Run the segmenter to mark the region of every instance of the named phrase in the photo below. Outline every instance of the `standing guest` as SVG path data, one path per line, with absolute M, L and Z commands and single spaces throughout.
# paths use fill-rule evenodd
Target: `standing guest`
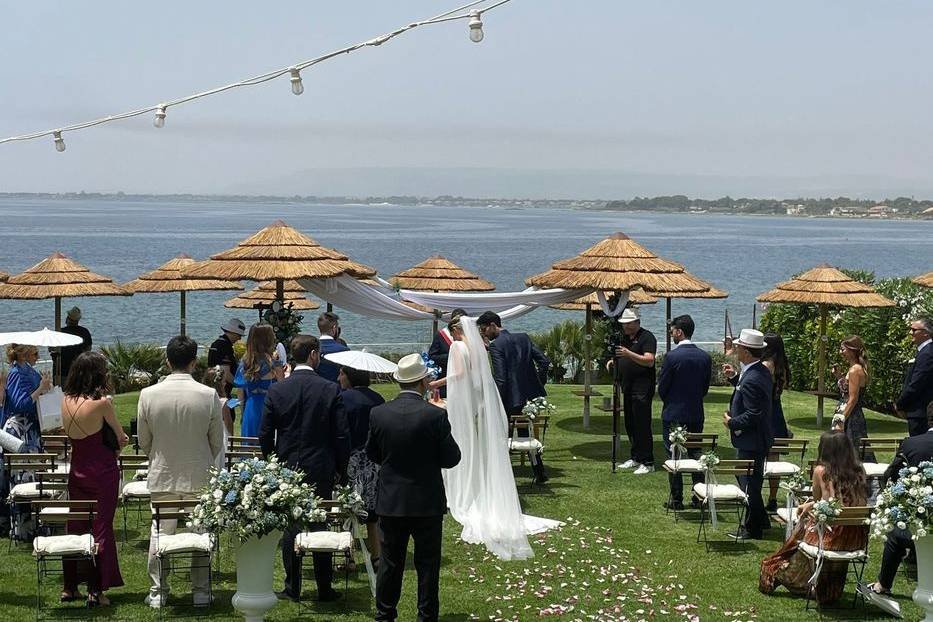
M 663 402 L 662 414 L 663 440 L 668 455 L 673 458 L 669 435 L 674 428 L 682 426 L 690 433 L 699 433 L 703 431 L 705 417 L 703 399 L 707 395 L 711 379 L 712 361 L 711 356 L 690 341 L 696 326 L 690 315 L 682 315 L 671 319 L 670 333 L 675 346 L 664 358 L 658 379 L 658 393 Z M 669 477 L 670 500 L 664 504 L 666 509 L 683 510 L 683 476 L 679 473 L 671 473 Z M 692 473 L 692 480 L 694 484 L 703 482 L 703 473 Z M 689 458 L 698 459 L 700 449 L 689 449 Z
M 902 391 L 895 404 L 897 412 L 907 418 L 909 435 L 913 436 L 925 433 L 927 407 L 933 400 L 933 347 L 930 342 L 933 335 L 933 321 L 929 318 L 922 318 L 911 321 L 910 328 L 912 343 L 918 347 L 916 357 L 911 362 L 904 380 Z
M 381 554 L 376 583 L 376 621 L 391 622 L 398 618 L 397 606 L 400 597 L 409 539 L 414 539 L 414 563 L 418 578 L 418 621 L 437 622 L 439 615 L 439 574 L 441 558 L 443 516 L 448 509 L 441 469 L 455 467 L 461 460 L 460 450 L 452 435 L 447 413 L 442 409 L 425 402 L 423 397 L 432 378 L 419 353 L 414 353 L 401 358 L 394 376 L 401 389 L 397 398 L 373 409 L 371 413 L 367 453 L 370 459 L 381 466 L 378 479 L 375 510 L 379 517 Z
M 439 380 L 446 377 L 447 369 L 447 364 L 450 346 L 453 340 L 449 329 L 446 325 L 434 335 L 433 340 L 428 350 L 428 357 L 436 363 L 440 370 L 437 379 Z M 450 316 L 451 322 L 466 314 L 466 311 L 458 308 L 451 311 Z M 441 386 L 439 389 L 441 397 L 446 397 L 446 386 Z
M 723 365 L 723 371 L 735 388 L 730 401 L 730 410 L 724 413 L 723 422 L 729 432 L 739 460 L 754 460 L 754 471 L 750 477 L 745 476 L 739 477 L 739 484 L 748 496 L 748 508 L 744 523 L 731 536 L 738 539 L 762 539 L 764 529 L 771 527 L 761 493 L 763 478 L 764 464 L 773 440 L 771 429 L 771 414 L 773 383 L 771 373 L 760 363 L 766 343 L 762 332 L 752 329 L 742 329 L 739 339 L 733 341 L 736 355 L 741 365 L 741 372 L 737 373 L 731 364 Z
M 320 353 L 321 359 L 318 373 L 321 377 L 336 383 L 339 372 L 339 366 L 323 358 L 325 355 L 350 350 L 347 346 L 337 340 L 340 334 L 339 323 L 339 316 L 332 312 L 327 311 L 319 315 L 317 324 L 320 335 Z
M 82 338 L 82 343 L 72 346 L 60 347 L 58 354 L 58 370 L 54 377 L 64 380 L 68 376 L 71 365 L 80 354 L 91 350 L 92 346 L 92 337 L 90 332 L 86 327 L 79 325 L 82 315 L 81 309 L 76 306 L 67 311 L 65 322 L 65 326 L 60 329 L 61 332 L 77 336 Z
M 274 383 L 284 379 L 283 362 L 275 354 L 276 341 L 273 328 L 266 324 L 254 324 L 249 331 L 245 353 L 238 366 L 233 385 L 238 386 L 240 403 L 244 407 L 241 422 L 241 437 L 257 437 L 263 410 L 263 404 L 269 389 Z
M 496 313 L 486 311 L 477 320 L 477 326 L 483 337 L 488 340 L 494 380 L 496 383 L 507 417 L 520 416 L 526 403 L 534 398 L 546 396 L 545 385 L 550 362 L 525 333 L 512 333 L 502 328 L 501 319 Z M 532 465 L 535 483 L 543 483 L 549 480 L 539 453 Z M 519 431 L 519 436 L 528 436 L 528 429 Z
M 335 479 L 345 483 L 350 450 L 350 433 L 339 386 L 320 377 L 315 369 L 320 364 L 319 339 L 308 335 L 297 335 L 291 342 L 295 370 L 286 380 L 271 387 L 266 398 L 259 435 L 260 445 L 264 456 L 276 455 L 284 465 L 303 471 L 306 483 L 314 486 L 316 494 L 324 499 L 332 498 Z M 285 571 L 284 590 L 278 593 L 279 598 L 297 601 L 301 593 L 301 563 L 294 550 L 294 542 L 299 530 L 290 528 L 283 533 L 282 554 Z M 341 595 L 332 588 L 332 553 L 313 553 L 313 562 L 319 602 L 335 601 Z M 310 531 L 326 530 L 325 522 L 311 526 Z
M 93 500 L 97 502 L 92 529 L 93 537 L 98 549 L 92 564 L 72 560 L 63 562 L 64 589 L 61 596 L 63 602 L 81 599 L 78 587 L 79 573 L 84 576 L 88 586 L 87 607 L 110 605 L 110 600 L 103 594 L 108 588 L 123 586 L 117 554 L 113 523 L 118 498 L 120 474 L 117 464 L 117 454 L 130 442 L 118 420 L 109 394 L 112 390 L 108 375 L 108 362 L 101 353 L 86 352 L 79 355 L 70 365 L 63 389 L 62 415 L 64 431 L 71 440 L 71 459 L 68 480 L 68 499 L 73 500 Z M 85 533 L 88 527 L 82 520 L 68 523 L 68 532 Z
M 813 518 L 808 515 L 815 502 L 835 498 L 845 507 L 865 506 L 866 476 L 852 444 L 846 435 L 835 430 L 821 433 L 818 450 L 818 461 L 813 471 L 812 481 L 813 499 L 797 507 L 797 514 L 800 519 L 792 534 L 777 552 L 761 561 L 759 591 L 770 595 L 782 584 L 795 596 L 806 597 L 811 591 L 809 580 L 813 573 L 811 562 L 799 549 L 800 541 L 816 546 L 821 542 Z M 848 561 L 836 562 L 826 559 L 816 583 L 812 588 L 813 596 L 819 604 L 836 602 L 843 595 L 848 569 Z M 822 545 L 826 551 L 845 551 L 865 548 L 868 540 L 868 525 L 834 526 L 823 534 Z
M 910 530 L 895 527 L 886 537 L 881 565 L 877 581 L 866 586 L 876 593 L 890 596 L 899 565 L 908 553 L 916 559 L 915 547 Z M 896 456 L 884 474 L 883 485 L 896 482 L 903 467 L 917 467 L 921 462 L 933 460 L 933 402 L 927 407 L 927 432 L 904 439 Z
M 140 392 L 138 403 L 138 436 L 140 449 L 149 457 L 148 484 L 152 502 L 181 499 L 196 500 L 200 489 L 208 482 L 210 469 L 223 448 L 223 428 L 220 405 L 215 390 L 194 380 L 191 375 L 197 360 L 197 343 L 187 336 L 175 336 L 168 343 L 165 356 L 172 371 L 163 381 Z M 154 609 L 164 607 L 169 591 L 167 567 L 161 571 L 156 552 L 159 534 L 173 535 L 176 529 L 176 520 L 162 520 L 160 526 L 153 521 L 148 560 L 150 591 L 144 602 Z M 196 554 L 190 572 L 195 606 L 210 604 L 209 579 L 209 559 L 208 555 Z
M 375 508 L 378 467 L 366 454 L 366 443 L 369 431 L 370 410 L 386 402 L 381 395 L 370 388 L 370 372 L 343 366 L 338 377 L 340 385 L 343 390 L 341 394 L 349 425 L 351 442 L 351 450 L 347 472 L 350 483 L 363 500 L 367 514 L 366 522 L 371 559 L 374 565 L 379 562 L 379 541 Z
M 622 469 L 635 469 L 634 473 L 639 475 L 654 472 L 653 440 L 651 423 L 652 411 L 652 404 L 655 388 L 655 357 L 657 349 L 657 340 L 653 334 L 640 326 L 640 319 L 636 310 L 629 308 L 624 310 L 618 321 L 622 326 L 623 334 L 621 344 L 614 349 L 613 353 L 616 361 L 615 378 L 616 382 L 621 383 L 623 396 L 624 423 L 631 448 L 630 459 L 620 465 Z
M 861 439 L 867 435 L 867 425 L 863 410 L 865 393 L 869 380 L 868 365 L 864 342 L 857 336 L 851 336 L 841 341 L 839 351 L 840 355 L 848 366 L 846 374 L 838 379 L 837 383 L 840 393 L 839 405 L 836 412 L 841 414 L 844 419 L 840 423 L 834 416 L 833 429 L 845 432 L 852 442 L 857 451 L 861 446 Z M 863 459 L 870 462 L 875 462 L 874 454 L 866 454 Z
M 238 342 L 246 332 L 245 324 L 237 318 L 231 318 L 221 327 L 222 333 L 211 345 L 208 351 L 208 367 L 220 367 L 222 374 L 223 392 L 218 391 L 221 396 L 228 397 L 232 396 L 234 378 L 238 366 L 238 362 L 234 349 L 234 344 Z M 235 421 L 236 414 L 234 409 L 230 409 L 231 421 Z M 232 426 L 230 431 L 232 435 Z
M 771 418 L 772 432 L 774 438 L 789 438 L 793 436 L 787 426 L 783 410 L 781 399 L 783 391 L 789 388 L 791 379 L 791 373 L 783 341 L 780 335 L 773 333 L 767 333 L 764 337 L 767 344 L 764 350 L 762 364 L 771 372 L 773 385 L 772 392 L 772 414 Z M 779 486 L 779 478 L 771 477 L 769 481 L 769 498 L 766 510 L 773 513 L 777 511 L 777 493 Z M 769 454 L 769 460 L 780 461 L 780 456 L 775 453 Z
M 23 441 L 24 445 L 19 451 L 26 453 L 37 453 L 42 451 L 41 432 L 37 409 L 38 397 L 49 391 L 52 385 L 49 374 L 41 374 L 33 368 L 39 357 L 38 349 L 33 345 L 10 344 L 7 348 L 7 359 L 10 366 L 6 381 L 0 427 L 5 432 Z M 28 511 L 19 512 L 19 506 L 5 504 L 10 490 L 15 484 L 32 481 L 34 475 L 26 470 L 9 476 L 5 472 L 0 474 L 0 507 L 3 511 L 3 517 L 14 515 L 12 527 L 15 536 L 27 540 L 31 538 L 31 523 Z

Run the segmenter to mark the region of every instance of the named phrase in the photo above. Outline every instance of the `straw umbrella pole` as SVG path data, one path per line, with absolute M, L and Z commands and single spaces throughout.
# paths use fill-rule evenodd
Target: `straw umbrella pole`
M 930 288 L 933 288 L 933 272 L 929 272 L 918 276 L 912 279 L 915 284 Z
M 760 302 L 815 305 L 819 312 L 818 369 L 817 389 L 815 393 L 818 401 L 817 414 L 817 426 L 822 425 L 824 397 L 835 395 L 826 392 L 824 378 L 826 367 L 826 331 L 828 308 L 833 307 L 852 307 L 859 308 L 896 306 L 894 302 L 877 293 L 869 286 L 852 279 L 839 270 L 826 264 L 822 264 L 778 285 L 772 290 L 761 295 L 756 299 Z
M 346 274 L 356 278 L 364 278 L 374 276 L 376 271 L 369 267 L 350 260 L 347 256 L 335 250 L 322 246 L 308 236 L 278 220 L 242 241 L 236 246 L 182 271 L 185 278 L 203 278 L 235 281 L 244 280 L 263 282 L 275 281 L 275 300 L 285 303 L 285 282 L 289 280 L 334 278 Z
M 641 285 L 646 291 L 659 291 L 684 293 L 705 291 L 686 273 L 682 265 L 659 257 L 624 234 L 618 232 L 590 247 L 575 257 L 554 263 L 551 270 L 527 279 L 526 283 L 532 286 L 569 289 L 582 288 L 624 292 Z M 613 409 L 612 471 L 615 472 L 618 443 L 619 387 L 614 382 Z M 584 419 L 584 425 L 588 426 L 588 421 Z
M 394 287 L 416 291 L 439 292 L 474 292 L 491 291 L 496 288 L 493 284 L 466 270 L 440 255 L 435 255 L 418 264 L 393 276 L 389 281 Z M 432 337 L 438 330 L 439 311 L 432 309 L 434 316 L 432 327 Z
M 132 292 L 116 284 L 108 277 L 93 273 L 86 267 L 60 253 L 56 252 L 19 275 L 9 277 L 6 283 L 0 284 L 0 299 L 14 299 L 25 300 L 54 299 L 54 320 L 55 330 L 61 330 L 61 299 L 65 297 L 118 296 L 132 295 Z M 60 369 L 56 379 L 56 384 L 60 384 Z
M 277 300 L 277 283 L 271 281 L 260 284 L 257 288 L 241 294 L 225 302 L 224 306 L 229 308 L 258 309 L 261 317 L 263 308 L 267 307 Z M 314 310 L 320 308 L 320 304 L 306 297 L 307 293 L 296 280 L 288 280 L 283 282 L 282 302 L 295 310 Z
M 186 335 L 186 292 L 195 291 L 226 290 L 241 290 L 242 286 L 235 282 L 212 279 L 189 279 L 182 276 L 182 270 L 195 265 L 196 261 L 186 254 L 180 254 L 152 271 L 143 274 L 135 280 L 128 282 L 123 286 L 135 293 L 159 293 L 180 292 L 180 335 Z
M 593 306 L 599 304 L 597 294 L 593 293 L 571 302 L 552 305 L 554 309 L 572 311 L 585 310 L 584 363 L 584 391 L 573 391 L 573 393 L 584 398 L 583 416 L 585 429 L 589 426 L 591 404 L 590 397 L 600 397 L 602 394 L 592 389 L 592 376 L 591 372 L 592 354 Z M 657 304 L 657 298 L 645 292 L 640 287 L 629 291 L 628 304 L 632 306 L 653 304 Z M 607 299 L 611 292 L 607 292 Z

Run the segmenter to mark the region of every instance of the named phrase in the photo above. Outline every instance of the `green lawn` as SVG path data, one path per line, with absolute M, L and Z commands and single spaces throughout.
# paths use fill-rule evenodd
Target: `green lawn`
M 696 540 L 697 522 L 689 513 L 677 523 L 661 507 L 667 495 L 667 476 L 663 471 L 644 476 L 609 472 L 611 418 L 596 410 L 589 430 L 582 430 L 581 399 L 571 394 L 571 386 L 548 387 L 559 410 L 547 434 L 545 456 L 552 480 L 545 486 L 530 486 L 530 468 L 516 466 L 516 476 L 525 513 L 561 519 L 567 523 L 563 529 L 535 539 L 535 559 L 524 562 L 500 562 L 487 556 L 483 548 L 458 542 L 456 523 L 447 518 L 441 585 L 442 619 L 452 621 L 477 619 L 527 620 L 543 617 L 561 620 L 676 620 L 696 616 L 703 620 L 811 620 L 817 614 L 804 612 L 804 603 L 782 591 L 768 598 L 757 591 L 758 561 L 779 546 L 784 530 L 768 531 L 769 540 L 707 552 Z M 0 613 L 12 621 L 33 617 L 35 590 L 35 565 L 26 546 L 20 545 L 0 560 Z M 115 606 L 98 615 L 120 619 L 157 619 L 141 602 L 147 591 L 145 543 L 135 543 L 120 549 L 121 568 L 127 585 L 110 593 Z M 372 619 L 372 604 L 363 571 L 351 577 L 348 600 L 326 605 L 313 604 L 305 619 L 350 621 Z M 814 439 L 820 434 L 814 422 L 815 398 L 792 392 L 783 398 L 789 424 L 796 436 Z M 214 618 L 227 619 L 234 614 L 229 602 L 236 586 L 231 544 L 224 541 L 221 574 L 215 586 Z M 708 431 L 724 432 L 720 419 L 729 397 L 727 389 L 714 389 L 707 399 Z M 872 436 L 903 436 L 905 423 L 870 411 L 867 425 Z M 907 619 L 918 620 L 921 612 L 908 598 L 915 585 L 899 574 L 894 587 Z M 415 575 L 412 568 L 406 575 L 400 620 L 414 620 Z M 126 394 L 115 399 L 121 421 L 127 424 L 135 409 L 136 395 Z M 268 619 L 287 620 L 299 617 L 295 604 L 281 602 Z M 874 578 L 880 560 L 881 542 L 872 541 L 868 576 Z M 663 456 L 659 418 L 660 402 L 655 400 L 656 457 Z M 836 619 L 861 618 L 861 612 L 831 611 L 823 615 Z M 733 526 L 734 518 L 724 516 L 719 529 L 723 533 Z M 394 394 L 394 386 L 379 386 L 384 395 Z M 183 582 L 175 579 L 175 594 L 182 594 Z M 281 570 L 277 562 L 277 590 L 281 585 Z M 118 538 L 123 520 L 117 511 Z M 48 597 L 57 597 L 58 590 L 50 588 Z M 724 449 L 720 455 L 731 456 L 731 449 Z M 313 592 L 313 579 L 304 584 Z M 719 437 L 728 446 L 728 435 Z M 869 620 L 878 612 L 869 609 Z

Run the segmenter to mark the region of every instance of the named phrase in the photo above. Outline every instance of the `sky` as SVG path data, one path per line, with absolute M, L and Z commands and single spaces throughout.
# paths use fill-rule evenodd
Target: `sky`
M 925 0 L 874 1 L 848 0 L 758 2 L 734 1 L 513 0 L 483 16 L 485 40 L 472 44 L 465 21 L 416 29 L 384 45 L 342 56 L 303 72 L 304 95 L 293 96 L 287 78 L 169 109 L 165 128 L 155 129 L 150 115 L 64 135 L 68 150 L 57 154 L 50 139 L 0 145 L 0 191 L 73 191 L 364 196 L 392 194 L 624 199 L 632 196 L 681 193 L 693 196 L 933 196 L 933 76 L 928 67 L 933 54 L 933 4 Z M 457 6 L 455 2 L 419 0 L 261 3 L 239 1 L 131 3 L 114 1 L 1 2 L 5 33 L 0 42 L 0 137 L 56 127 L 156 103 L 311 58 Z

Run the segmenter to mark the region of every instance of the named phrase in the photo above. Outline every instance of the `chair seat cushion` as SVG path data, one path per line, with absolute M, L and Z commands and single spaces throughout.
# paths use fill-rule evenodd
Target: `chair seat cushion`
M 295 548 L 296 552 L 341 552 L 348 551 L 352 548 L 353 538 L 351 532 L 316 531 L 318 532 L 305 532 L 298 534 L 295 540 Z
M 842 551 L 838 551 L 824 550 L 824 559 L 832 561 L 860 561 L 867 558 L 867 550 Z M 798 542 L 798 548 L 807 556 L 814 559 L 818 557 L 818 546 L 805 542 Z
M 33 554 L 38 558 L 53 555 L 72 556 L 83 555 L 91 555 L 96 554 L 97 546 L 90 534 L 68 534 L 70 535 L 46 536 L 36 537 L 33 542 Z
M 707 499 L 711 491 L 714 500 L 731 501 L 745 501 L 746 495 L 736 484 L 712 484 L 698 483 L 693 486 L 694 493 L 702 500 Z
M 774 477 L 789 476 L 797 473 L 800 471 L 800 467 L 792 462 L 780 461 L 776 461 L 774 462 L 766 462 L 764 469 L 764 476 L 767 477 L 771 476 Z
M 147 483 L 146 481 L 133 481 L 124 485 L 122 492 L 122 498 L 149 498 L 150 494 Z
M 161 556 L 166 554 L 187 553 L 210 553 L 213 549 L 213 539 L 210 533 L 199 534 L 201 533 L 184 532 L 171 535 L 162 534 L 157 537 L 156 554 Z
M 779 507 L 776 513 L 780 520 L 782 520 L 785 524 L 789 522 L 796 522 L 796 507 L 789 510 L 785 507 Z
M 148 469 L 137 469 L 134 474 L 134 480 L 139 481 L 146 480 L 148 477 Z
M 67 507 L 47 506 L 42 508 L 39 512 L 40 516 L 48 516 L 58 514 L 68 514 L 71 510 L 71 508 Z
M 867 476 L 872 477 L 881 477 L 885 472 L 888 467 L 888 464 L 880 463 L 868 462 L 864 462 L 863 467 L 865 471 Z
M 40 497 L 39 484 L 38 482 L 26 482 L 15 485 L 10 491 L 9 497 L 13 500 L 22 499 L 36 499 Z M 42 496 L 45 497 L 52 497 L 52 491 L 44 490 Z
M 679 459 L 677 460 L 669 459 L 664 462 L 663 467 L 666 470 L 673 473 L 677 472 L 684 473 L 698 473 L 706 471 L 700 464 L 698 460 L 686 458 L 688 459 Z
M 57 464 L 55 469 L 53 473 L 66 474 L 70 472 L 70 462 L 62 462 Z
M 509 446 L 511 451 L 540 451 L 544 448 L 542 444 L 539 440 L 532 438 L 519 438 L 517 439 L 510 439 Z

